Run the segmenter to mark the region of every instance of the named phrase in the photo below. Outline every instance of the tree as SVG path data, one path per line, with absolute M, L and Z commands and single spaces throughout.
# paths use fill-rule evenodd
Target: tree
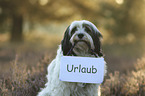
M 40 2 L 42 0 L 1 0 L 0 3 L 0 7 L 2 10 L 2 14 L 0 16 L 4 18 L 1 18 L 0 21 L 2 21 L 1 25 L 2 24 L 4 23 L 6 19 L 10 19 L 11 23 L 11 39 L 9 39 L 13 42 L 19 42 L 23 41 L 23 32 L 22 34 L 23 26 L 24 19 L 26 16 L 30 19 L 28 20 L 37 20 L 37 21 L 41 19 L 42 20 L 60 20 L 60 21 L 65 19 L 69 17 L 71 15 L 64 15 L 60 16 L 59 14 L 59 16 L 54 13 L 59 9 L 60 6 L 55 7 L 56 1 L 58 1 L 60 0 L 49 0 L 51 1 L 44 6 L 42 6 Z M 56 2 L 58 3 L 60 2 Z
M 143 19 L 145 15 L 143 12 L 144 12 L 144 5 L 145 1 L 141 0 L 135 1 L 137 0 L 123 0 L 125 1 L 121 4 L 118 4 L 114 2 L 109 1 L 105 2 L 102 2 L 102 7 L 100 12 L 104 12 L 103 13 L 99 13 L 105 18 L 107 23 L 106 24 L 106 29 L 112 32 L 113 37 L 116 37 L 115 40 L 120 40 L 124 42 L 125 41 L 133 41 L 137 38 L 138 39 L 144 38 L 144 32 L 145 28 L 143 27 L 145 24 L 145 20 L 143 20 Z M 109 14 L 106 14 L 107 13 Z
M 113 0 L 107 0 L 103 1 L 97 0 L 0 0 L 0 8 L 2 11 L 2 13 L 0 13 L 0 25 L 4 25 L 6 20 L 9 20 L 11 27 L 11 41 L 23 41 L 23 32 L 22 34 L 23 27 L 23 23 L 26 17 L 28 18 L 29 22 L 34 22 L 32 21 L 39 22 L 43 22 L 56 21 L 60 22 L 69 20 L 75 18 L 91 20 L 94 23 L 98 23 L 100 22 L 104 24 L 106 29 L 115 36 L 119 37 L 123 36 L 127 36 L 128 34 L 132 34 L 132 36 L 138 37 L 143 36 L 144 32 L 143 33 L 145 22 L 144 24 L 143 18 L 144 5 L 145 0 L 138 0 L 140 1 L 132 0 L 121 0 L 125 2 L 119 5 Z M 138 34 L 138 30 L 142 30 L 139 33 L 141 34 Z M 138 8 L 140 9 L 138 12 Z
M 1 0 L 0 3 L 0 7 L 2 8 L 2 12 L 3 18 L 2 18 L 0 20 L 2 21 L 2 19 L 3 19 L 3 23 L 4 23 L 6 19 L 10 19 L 11 23 L 11 30 L 10 28 L 11 32 L 11 38 L 10 38 L 12 42 L 17 42 L 15 41 L 19 42 L 18 41 L 20 42 L 23 41 L 23 36 L 22 32 L 23 24 L 23 16 L 25 13 L 24 11 L 26 10 L 23 10 L 25 5 L 29 5 L 28 4 L 27 0 L 22 1 L 18 0 Z

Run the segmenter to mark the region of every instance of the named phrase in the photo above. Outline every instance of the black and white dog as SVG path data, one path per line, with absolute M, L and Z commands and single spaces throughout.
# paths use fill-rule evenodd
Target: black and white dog
M 46 87 L 39 92 L 38 95 L 39 96 L 100 96 L 100 84 L 96 84 L 80 83 L 64 82 L 59 80 L 60 64 L 60 60 L 61 56 L 66 55 L 74 56 L 93 57 L 102 57 L 103 55 L 101 48 L 101 43 L 100 39 L 102 38 L 102 35 L 94 24 L 88 21 L 84 20 L 80 21 L 76 21 L 72 22 L 70 26 L 67 29 L 64 35 L 64 40 L 63 38 L 62 42 L 57 51 L 57 55 L 55 59 L 51 62 L 47 70 L 48 70 L 48 74 L 47 77 L 48 81 L 45 85 Z M 106 70 L 104 70 L 104 73 L 106 73 Z M 104 69 L 106 69 L 105 67 Z

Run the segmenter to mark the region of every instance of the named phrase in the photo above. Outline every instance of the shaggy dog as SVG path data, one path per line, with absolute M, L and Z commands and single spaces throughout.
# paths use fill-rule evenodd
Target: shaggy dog
M 100 84 L 83 83 L 69 82 L 60 81 L 59 79 L 60 65 L 60 60 L 61 56 L 66 55 L 73 56 L 92 57 L 102 57 L 103 55 L 101 49 L 101 43 L 100 39 L 102 38 L 102 35 L 94 24 L 90 22 L 85 20 L 80 20 L 82 21 L 76 21 L 72 22 L 70 26 L 69 25 L 67 29 L 65 32 L 64 37 L 58 50 L 57 51 L 57 55 L 55 59 L 51 62 L 47 70 L 48 70 L 48 74 L 47 77 L 48 81 L 45 85 L 45 88 L 41 90 L 42 91 L 38 93 L 38 96 L 100 96 Z M 104 70 L 104 73 L 106 73 L 106 70 Z

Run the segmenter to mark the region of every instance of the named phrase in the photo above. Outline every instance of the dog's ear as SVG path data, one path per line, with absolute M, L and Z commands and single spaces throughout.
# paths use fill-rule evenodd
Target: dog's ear
M 100 33 L 98 29 L 94 29 L 95 33 L 94 31 L 94 36 L 93 37 L 95 49 L 94 48 L 95 53 L 97 53 L 99 57 L 103 56 L 101 45 L 101 41 L 103 38 L 102 34 Z
M 67 55 L 67 54 L 71 48 L 72 46 L 72 44 L 70 42 L 70 38 L 71 38 L 69 34 L 69 30 L 70 32 L 69 27 L 71 26 L 68 26 L 65 32 L 63 40 L 61 42 L 62 47 L 63 55 Z

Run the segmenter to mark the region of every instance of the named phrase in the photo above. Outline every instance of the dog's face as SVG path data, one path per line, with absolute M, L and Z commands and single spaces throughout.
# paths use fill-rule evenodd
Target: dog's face
M 101 51 L 101 44 L 100 40 L 102 37 L 101 33 L 99 31 L 96 27 L 95 25 L 88 21 L 84 20 L 80 21 L 76 21 L 72 22 L 70 26 L 69 26 L 65 32 L 64 39 L 63 38 L 62 42 L 61 46 L 62 44 L 63 55 L 67 55 L 67 54 L 70 50 L 72 47 L 73 45 L 74 49 L 73 47 L 71 55 L 84 56 L 87 54 L 87 55 L 91 54 L 90 49 L 95 51 L 94 52 L 99 56 L 102 56 L 103 55 Z

